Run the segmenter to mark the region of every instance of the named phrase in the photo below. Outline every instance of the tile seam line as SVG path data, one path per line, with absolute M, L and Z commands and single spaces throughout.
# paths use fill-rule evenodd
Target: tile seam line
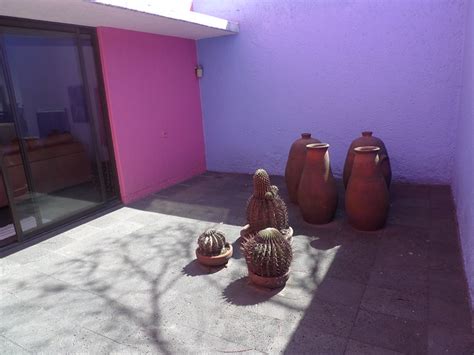
M 369 279 L 366 284 L 365 283 L 364 291 L 358 305 L 356 314 L 353 320 L 346 342 L 343 352 L 345 355 L 347 352 L 347 347 L 349 343 L 349 339 L 353 339 L 351 337 L 358 317 L 360 313 L 361 309 L 362 302 L 364 298 L 367 291 L 368 285 L 369 280 L 370 280 L 370 276 L 369 275 Z M 381 246 L 380 240 L 375 251 L 375 256 L 372 263 L 371 264 L 370 270 L 372 271 L 374 268 L 377 258 L 377 256 L 380 250 Z M 383 237 L 383 231 L 380 236 Z M 370 344 L 373 345 L 375 344 Z
M 31 354 L 34 353 L 32 352 L 28 349 L 22 346 L 11 339 L 4 335 L 0 334 L 0 337 L 2 337 L 8 341 L 16 345 L 27 352 Z
M 410 319 L 405 317 L 399 316 L 393 315 L 395 314 L 386 313 L 379 311 L 372 310 L 365 307 L 361 305 L 361 310 L 377 314 L 391 317 L 395 317 L 398 319 L 411 322 L 416 322 L 424 324 L 428 324 L 430 322 L 426 321 L 422 321 L 413 319 Z
M 357 312 L 352 326 L 349 334 L 348 339 L 351 336 L 355 321 L 361 309 L 365 311 L 382 315 L 395 317 L 399 319 L 415 322 L 423 323 L 427 324 L 427 322 L 424 322 L 394 315 L 382 312 L 370 310 L 363 307 L 361 304 L 366 292 L 368 285 L 365 285 L 364 292 L 357 308 Z M 71 286 L 75 289 L 80 291 L 89 293 L 101 298 L 103 298 L 103 296 L 92 291 L 93 290 L 86 289 L 57 277 L 53 274 L 47 274 L 41 271 L 39 272 L 54 279 L 65 283 Z M 315 296 L 319 301 L 326 302 L 330 304 L 341 305 L 341 306 L 352 307 L 345 304 L 339 302 L 329 301 L 324 300 Z M 284 320 L 270 316 L 264 316 L 275 320 L 284 321 Z M 260 313 L 249 310 L 248 311 L 256 315 L 261 315 Z M 117 300 L 115 301 L 119 303 L 125 307 L 127 306 L 123 304 Z M 190 328 L 199 331 L 203 332 L 198 329 L 187 326 Z M 283 296 L 279 296 L 286 299 L 290 299 Z M 43 307 L 39 307 L 42 309 L 46 311 Z M 91 331 L 93 330 L 83 327 Z M 210 333 L 202 332 L 204 333 L 208 334 Z M 374 343 L 370 345 L 375 345 Z
M 372 343 L 373 342 L 364 341 L 366 340 L 362 341 L 354 338 L 349 335 L 348 340 L 356 341 L 356 342 L 372 346 L 382 349 L 387 350 L 394 352 L 398 354 L 406 354 L 402 352 L 393 348 L 391 348 Z M 344 353 L 345 354 L 347 354 L 347 348 Z
M 397 353 L 404 354 L 401 352 L 397 349 L 390 347 L 382 346 L 379 344 L 374 344 L 373 342 L 364 340 L 364 341 L 354 338 L 351 333 L 350 335 L 349 333 L 348 340 L 352 340 L 357 342 L 362 343 L 373 346 L 379 348 L 388 350 L 393 351 Z M 379 312 L 375 312 L 369 311 L 372 313 L 376 313 L 385 315 L 387 315 Z M 347 352 L 347 347 L 344 351 L 344 354 L 348 353 Z M 351 332 L 352 333 L 352 329 Z
M 204 331 L 188 325 L 180 325 L 187 328 L 195 330 L 204 335 L 207 335 L 214 338 L 223 340 L 230 343 L 234 344 L 238 346 L 246 347 L 246 349 L 233 351 L 231 352 L 245 352 L 254 350 L 260 352 L 260 350 L 259 350 L 254 347 L 250 347 L 244 344 L 239 343 L 232 340 L 226 339 L 226 338 L 214 335 L 206 331 Z M 229 353 L 232 351 L 225 351 L 214 349 L 215 350 L 219 352 L 225 353 Z M 262 352 L 265 353 L 267 352 Z
M 474 301 L 474 295 L 471 294 L 469 286 L 468 278 L 468 274 L 466 270 L 466 265 L 465 254 L 462 247 L 462 239 L 460 230 L 459 226 L 457 205 L 453 192 L 451 184 L 450 187 L 450 193 L 451 199 L 454 204 L 454 212 L 455 219 L 456 241 L 459 255 L 462 263 L 461 267 L 462 275 L 463 280 L 467 287 L 467 291 L 469 302 L 469 307 L 471 314 L 471 331 L 474 332 L 474 318 L 473 320 L 474 312 L 474 307 L 473 309 Z M 430 200 L 430 208 L 432 213 L 433 207 Z M 429 268 L 429 272 L 433 270 L 430 266 Z M 428 277 L 432 274 L 429 273 Z M 431 296 L 430 292 L 428 296 Z
M 361 310 L 376 314 L 387 316 L 394 317 L 401 320 L 405 320 L 411 322 L 413 322 L 422 323 L 427 332 L 429 324 L 431 323 L 427 321 L 423 322 L 423 321 L 409 319 L 404 317 L 396 316 L 392 314 L 389 314 L 377 311 L 366 309 L 361 306 Z M 350 333 L 348 337 L 351 341 L 352 340 L 381 348 L 386 349 L 400 353 L 401 352 L 393 348 L 389 348 L 375 344 L 370 342 L 364 341 L 359 340 L 352 337 L 352 328 L 351 330 L 351 335 Z M 444 327 L 448 326 L 445 323 Z M 358 312 L 359 314 L 359 309 Z
M 82 288 L 69 282 L 56 277 L 53 275 L 47 275 L 50 277 L 56 280 L 60 281 L 69 285 L 73 287 L 72 288 L 85 293 L 91 294 L 98 297 L 103 300 L 106 298 L 94 292 L 91 292 L 91 290 L 85 289 Z M 108 337 L 102 334 L 96 332 L 86 327 L 80 327 L 94 333 L 115 342 L 115 343 L 126 346 L 132 349 L 136 349 L 136 348 L 130 345 L 123 343 L 120 342 L 114 339 Z M 48 310 L 44 309 L 44 307 L 40 307 L 40 309 L 49 314 L 53 314 L 54 318 L 56 316 Z M 119 301 L 115 299 L 115 302 L 126 308 L 127 306 L 123 304 Z M 140 328 L 146 329 L 146 327 L 142 327 Z
M 61 282 L 63 282 L 69 285 L 74 289 L 91 294 L 98 297 L 102 299 L 106 299 L 101 295 L 96 293 L 91 290 L 83 288 L 57 277 L 54 276 L 56 275 L 46 275 L 52 278 Z M 265 316 L 266 318 L 270 318 L 270 319 L 283 322 L 283 320 L 270 316 Z M 114 301 L 124 307 L 129 307 L 118 300 L 117 300 Z M 262 314 L 249 310 L 249 312 L 258 316 L 262 316 Z M 196 329 L 192 327 L 186 326 L 189 328 L 202 332 L 202 330 Z M 39 307 L 42 309 L 47 312 L 49 312 L 49 311 L 43 308 L 43 307 Z M 260 350 L 254 349 L 252 349 L 258 351 Z M 205 334 L 210 334 L 206 332 Z M 89 330 L 91 329 L 85 328 Z M 238 345 L 242 345 L 244 344 L 240 344 Z
M 85 327 L 81 326 L 80 328 L 84 329 L 99 336 L 107 339 L 117 344 L 125 346 L 130 348 L 131 349 L 135 349 L 139 351 L 140 349 L 137 348 L 131 345 L 124 343 L 118 341 L 105 335 L 95 331 L 87 327 Z

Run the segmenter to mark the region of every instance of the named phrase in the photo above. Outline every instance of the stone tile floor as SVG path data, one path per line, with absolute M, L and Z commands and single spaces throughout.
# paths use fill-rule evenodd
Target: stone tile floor
M 309 225 L 302 220 L 295 205 L 289 206 L 290 222 L 294 229 L 294 260 L 290 279 L 285 289 L 274 291 L 258 289 L 247 283 L 245 263 L 235 243 L 233 257 L 226 268 L 215 270 L 202 267 L 193 260 L 197 236 L 206 228 L 218 225 L 232 242 L 236 241 L 244 221 L 246 201 L 251 192 L 251 175 L 206 173 L 53 237 L 28 243 L 0 256 L 0 353 L 182 353 L 302 353 L 361 354 L 431 353 L 473 354 L 474 348 L 470 312 L 449 187 L 393 184 L 390 217 L 386 228 L 378 232 L 357 232 L 347 225 L 343 209 L 343 188 L 340 189 L 340 207 L 334 222 L 323 226 Z M 275 176 L 273 180 L 287 201 L 283 179 Z

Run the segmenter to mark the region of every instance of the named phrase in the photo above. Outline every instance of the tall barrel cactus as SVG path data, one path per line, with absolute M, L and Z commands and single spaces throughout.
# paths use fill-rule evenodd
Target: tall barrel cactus
M 271 227 L 281 231 L 289 229 L 287 209 L 285 203 L 279 196 L 277 187 L 271 185 L 268 173 L 263 169 L 258 169 L 253 176 L 253 181 L 254 189 L 253 194 L 248 200 L 246 213 L 247 217 L 247 222 L 250 227 L 249 231 L 255 233 L 263 229 Z
M 226 245 L 225 235 L 221 232 L 217 230 L 213 229 L 209 229 L 199 236 L 198 241 L 198 250 L 201 255 L 208 256 L 217 256 L 221 254 L 225 251 Z
M 256 275 L 263 277 L 281 277 L 288 273 L 292 258 L 292 249 L 290 244 L 280 232 L 274 228 L 267 228 L 257 233 L 254 237 L 247 240 L 242 247 L 249 270 Z

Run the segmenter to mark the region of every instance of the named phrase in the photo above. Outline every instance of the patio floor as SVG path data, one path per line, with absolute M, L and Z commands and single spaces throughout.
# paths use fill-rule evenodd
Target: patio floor
M 324 353 L 345 354 L 446 353 L 461 354 L 474 352 L 470 313 L 451 197 L 449 187 L 394 184 L 392 188 L 392 203 L 388 225 L 382 231 L 369 233 L 357 232 L 347 225 L 343 209 L 343 191 L 341 187 L 339 210 L 335 221 L 325 226 L 314 226 L 303 222 L 296 207 L 289 204 L 290 223 L 295 230 L 293 271 L 286 287 L 278 292 L 258 289 L 247 283 L 245 262 L 235 244 L 233 257 L 226 268 L 216 271 L 202 267 L 193 260 L 197 236 L 207 228 L 219 225 L 230 241 L 235 242 L 245 219 L 245 205 L 252 188 L 250 175 L 206 173 L 56 236 L 24 245 L 0 259 L 0 353 L 45 352 L 134 353 L 233 353 Z M 287 201 L 283 179 L 275 176 L 272 181 Z

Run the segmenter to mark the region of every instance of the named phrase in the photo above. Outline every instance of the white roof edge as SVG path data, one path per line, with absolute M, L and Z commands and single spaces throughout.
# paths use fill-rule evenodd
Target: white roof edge
M 156 8 L 152 9 L 146 6 L 142 6 L 137 2 L 126 2 L 122 5 L 120 0 L 85 0 L 85 1 L 101 6 L 107 6 L 120 9 L 151 15 L 202 26 L 222 31 L 228 32 L 228 34 L 235 34 L 239 33 L 239 24 L 235 22 L 213 16 L 192 11 L 178 11 L 166 8 Z
M 223 36 L 234 35 L 239 32 L 239 24 L 213 16 L 191 11 L 186 7 L 180 6 L 180 9 L 167 0 L 157 1 L 151 0 L 29 0 L 0 0 L 0 15 L 14 17 L 78 25 L 94 27 L 108 27 L 176 37 L 197 40 Z M 118 4 L 127 6 L 116 6 Z

